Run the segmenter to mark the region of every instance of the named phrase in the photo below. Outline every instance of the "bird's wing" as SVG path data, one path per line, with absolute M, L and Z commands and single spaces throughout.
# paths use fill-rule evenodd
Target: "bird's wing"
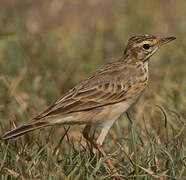
M 116 64 L 117 65 L 108 65 L 96 72 L 91 76 L 72 89 L 59 99 L 42 113 L 34 119 L 41 119 L 45 117 L 62 114 L 66 114 L 74 112 L 84 111 L 103 106 L 110 104 L 112 104 L 123 101 L 126 97 L 126 95 L 131 88 L 131 81 L 129 77 L 131 77 L 132 69 L 128 68 L 124 68 L 122 72 L 120 67 Z

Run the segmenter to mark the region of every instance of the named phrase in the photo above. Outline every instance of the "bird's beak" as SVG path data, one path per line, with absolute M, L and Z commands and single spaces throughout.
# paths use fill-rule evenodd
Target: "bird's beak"
M 169 37 L 165 38 L 160 38 L 158 43 L 159 45 L 160 46 L 161 46 L 170 42 L 171 41 L 176 39 L 176 37 Z

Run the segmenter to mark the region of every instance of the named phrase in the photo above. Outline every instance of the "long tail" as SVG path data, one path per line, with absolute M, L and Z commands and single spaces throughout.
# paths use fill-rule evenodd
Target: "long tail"
M 15 138 L 23 135 L 27 133 L 35 130 L 38 129 L 51 125 L 47 122 L 33 122 L 33 123 L 26 125 L 24 125 L 15 129 L 12 130 L 6 133 L 0 137 L 0 140 L 7 140 Z

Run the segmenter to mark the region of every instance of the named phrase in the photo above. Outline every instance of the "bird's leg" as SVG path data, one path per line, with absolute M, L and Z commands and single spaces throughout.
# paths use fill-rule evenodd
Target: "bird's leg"
M 104 140 L 109 130 L 108 128 L 103 128 L 101 131 L 101 132 L 96 142 L 98 145 L 102 146 Z M 119 163 L 119 161 L 118 160 L 114 158 L 110 158 L 110 162 L 111 161 L 115 163 Z M 103 157 L 104 157 L 104 156 L 102 153 Z
M 87 125 L 86 126 L 83 131 L 82 133 L 84 138 L 88 140 L 102 155 L 104 158 L 108 155 L 105 153 L 101 144 L 99 144 L 99 142 L 102 143 L 104 139 L 105 136 L 101 138 L 100 135 L 98 139 L 100 141 L 95 142 L 91 137 L 90 138 L 88 134 L 89 134 L 91 127 L 92 126 Z M 112 171 L 112 173 L 117 173 L 117 172 L 116 168 L 112 165 L 112 163 L 110 159 L 106 160 L 107 165 L 109 166 Z M 106 135 L 106 131 L 103 135 Z

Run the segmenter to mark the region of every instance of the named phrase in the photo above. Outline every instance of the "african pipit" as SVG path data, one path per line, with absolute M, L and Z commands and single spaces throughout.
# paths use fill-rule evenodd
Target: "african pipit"
M 6 133 L 0 137 L 1 140 L 8 140 L 17 137 L 34 130 L 58 124 L 84 124 L 86 125 L 83 131 L 83 136 L 99 150 L 105 158 L 106 155 L 101 146 L 110 128 L 114 122 L 116 120 L 133 105 L 134 105 L 142 94 L 148 82 L 148 59 L 157 51 L 159 47 L 177 38 L 174 37 L 160 38 L 146 34 L 146 35 L 135 36 L 131 37 L 121 58 L 115 62 L 107 64 L 98 70 L 65 94 L 43 112 L 34 118 L 31 123 L 17 128 Z M 89 137 L 89 133 L 92 126 L 101 127 L 101 132 L 96 142 Z M 113 171 L 116 171 L 108 159 L 107 163 Z

